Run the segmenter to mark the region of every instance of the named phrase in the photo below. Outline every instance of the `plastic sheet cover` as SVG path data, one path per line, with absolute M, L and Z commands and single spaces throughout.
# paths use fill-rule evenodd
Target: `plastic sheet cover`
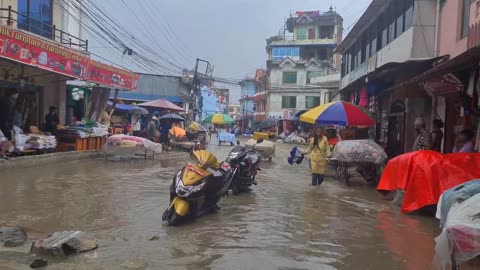
M 435 240 L 436 244 L 435 249 L 435 255 L 434 262 L 436 269 L 447 270 L 452 269 L 452 263 L 459 265 L 480 255 L 480 193 L 476 195 L 460 203 L 455 203 L 449 211 L 446 223 L 440 235 Z M 453 263 L 452 258 L 455 260 Z
M 162 145 L 140 137 L 123 135 L 113 135 L 107 138 L 105 149 L 106 153 L 110 155 L 119 156 L 133 156 L 136 154 L 145 154 L 145 150 L 150 151 L 156 153 L 162 153 Z
M 453 187 L 471 180 L 480 178 L 480 154 L 476 153 L 468 153 L 442 154 L 432 151 L 418 151 L 401 155 L 389 161 L 384 171 L 378 186 L 376 190 L 383 191 L 405 190 L 405 195 L 401 207 L 402 212 L 407 213 L 417 210 L 425 206 L 437 204 L 441 195 L 444 191 Z
M 339 161 L 346 162 L 365 162 L 379 164 L 386 164 L 387 156 L 383 148 L 373 141 L 371 140 L 345 140 L 337 143 L 331 156 Z

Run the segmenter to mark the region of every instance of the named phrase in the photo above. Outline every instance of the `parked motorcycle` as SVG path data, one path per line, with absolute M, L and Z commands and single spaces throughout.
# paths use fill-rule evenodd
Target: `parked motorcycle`
M 248 149 L 240 144 L 237 140 L 237 145 L 231 150 L 227 157 L 226 161 L 235 171 L 233 178 L 229 187 L 232 191 L 233 195 L 237 195 L 243 192 L 250 191 L 250 187 L 253 185 L 258 185 L 255 179 L 261 163 L 262 156 L 259 152 L 255 150 L 255 145 L 263 142 L 263 138 L 257 140 L 256 144 L 253 145 L 252 149 Z
M 186 164 L 174 177 L 170 189 L 170 205 L 162 216 L 162 220 L 173 226 L 178 225 L 210 212 L 215 212 L 219 210 L 218 203 L 227 192 L 235 173 L 228 163 L 224 162 L 220 164 L 215 156 L 206 150 L 198 150 L 192 152 L 190 156 L 197 164 Z

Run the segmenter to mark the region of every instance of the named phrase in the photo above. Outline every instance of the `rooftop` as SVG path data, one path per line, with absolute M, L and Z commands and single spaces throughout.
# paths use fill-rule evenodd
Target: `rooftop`
M 343 22 L 343 18 L 338 14 L 334 11 L 332 7 L 330 7 L 329 11 L 325 12 L 315 11 L 297 11 L 293 17 L 292 15 L 286 20 L 286 25 L 289 32 L 293 32 L 295 25 L 310 24 L 323 25 L 332 25 Z

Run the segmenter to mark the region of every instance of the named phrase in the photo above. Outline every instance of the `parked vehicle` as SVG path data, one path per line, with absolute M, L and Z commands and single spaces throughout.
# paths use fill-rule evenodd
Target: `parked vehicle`
M 162 220 L 167 222 L 168 225 L 178 225 L 207 213 L 219 211 L 218 202 L 227 192 L 235 173 L 228 163 L 224 162 L 220 164 L 215 156 L 206 150 L 199 150 L 191 152 L 191 157 L 197 164 L 186 164 L 174 177 L 170 189 L 170 205 L 162 216 Z
M 250 191 L 250 187 L 253 185 L 258 185 L 255 179 L 261 163 L 262 155 L 255 149 L 255 145 L 263 142 L 263 139 L 259 139 L 252 147 L 252 149 L 248 149 L 240 144 L 237 140 L 237 145 L 231 150 L 228 156 L 226 161 L 235 171 L 233 178 L 229 187 L 234 195 L 238 195 L 242 192 Z

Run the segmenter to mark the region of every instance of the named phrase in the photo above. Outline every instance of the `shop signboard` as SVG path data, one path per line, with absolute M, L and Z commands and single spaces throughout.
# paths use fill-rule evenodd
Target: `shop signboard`
M 87 75 L 85 80 L 103 85 L 119 88 L 132 90 L 136 90 L 139 77 L 138 74 L 124 69 L 122 69 L 93 60 L 90 60 L 87 71 Z
M 84 54 L 78 51 L 72 50 L 54 42 L 51 42 L 44 39 L 27 34 L 23 31 L 17 30 L 7 26 L 0 26 L 0 56 L 25 64 L 53 72 L 76 78 L 83 79 L 86 75 L 89 58 L 88 54 Z

